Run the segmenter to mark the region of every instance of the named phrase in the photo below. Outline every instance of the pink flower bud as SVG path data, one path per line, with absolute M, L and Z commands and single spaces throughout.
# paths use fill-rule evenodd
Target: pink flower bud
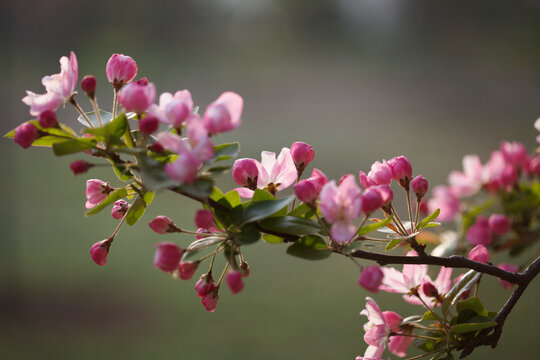
M 313 205 L 317 199 L 319 194 L 317 190 L 316 185 L 310 179 L 302 180 L 295 185 L 294 186 L 294 191 L 297 197 L 303 202 L 307 204 Z
M 165 108 L 165 112 L 168 119 L 170 119 L 173 126 L 177 128 L 181 128 L 182 124 L 188 117 L 191 113 L 191 109 L 189 105 L 186 101 L 178 100 L 180 99 L 175 99 L 168 104 Z
M 53 127 L 57 125 L 57 117 L 55 112 L 50 110 L 46 110 L 39 114 L 38 119 L 39 125 L 43 128 L 49 128 Z
M 476 223 L 469 228 L 466 235 L 468 241 L 473 245 L 486 245 L 490 244 L 492 240 L 491 233 L 488 222 L 488 219 L 482 216 L 480 216 L 476 219 Z
M 417 175 L 411 182 L 411 186 L 414 193 L 415 193 L 418 200 L 422 199 L 423 197 L 426 193 L 428 189 L 428 180 L 421 175 Z
M 387 164 L 390 169 L 392 174 L 392 178 L 396 181 L 400 183 L 400 185 L 404 186 L 409 183 L 412 178 L 412 167 L 409 161 L 405 156 L 401 155 L 402 156 L 395 157 L 387 162 Z
M 95 97 L 95 92 L 97 84 L 95 77 L 92 75 L 86 75 L 81 81 L 81 86 L 82 90 L 86 93 L 89 98 L 94 99 Z
M 376 185 L 390 185 L 392 178 L 392 173 L 386 161 L 381 162 L 377 161 L 372 164 L 371 169 L 367 175 L 368 178 Z
M 118 100 L 123 107 L 128 111 L 132 111 L 141 114 L 145 112 L 155 101 L 156 93 L 155 87 L 153 83 L 149 83 L 145 85 L 142 85 L 136 82 L 132 82 L 134 83 L 130 83 L 121 89 L 118 94 Z
M 216 223 L 215 225 L 213 213 L 209 210 L 198 210 L 195 215 L 195 224 L 198 228 L 209 229 L 216 228 Z
M 90 252 L 92 259 L 96 264 L 100 266 L 104 266 L 106 263 L 107 257 L 112 241 L 112 239 L 105 239 L 92 245 Z
M 111 214 L 114 219 L 121 219 L 126 213 L 129 207 L 129 204 L 124 200 L 119 200 L 114 203 L 114 204 L 111 210 Z
M 511 272 L 518 272 L 520 271 L 519 267 L 516 266 L 511 264 L 505 263 L 501 263 L 498 267 L 503 270 Z M 511 289 L 515 284 L 512 283 L 501 279 L 498 279 L 499 282 L 504 289 L 507 290 Z
M 481 245 L 477 245 L 472 249 L 471 250 L 468 255 L 468 259 L 479 262 L 483 263 L 487 263 L 490 259 L 490 255 L 488 250 L 485 246 L 480 244 Z
M 488 224 L 489 222 L 489 227 L 494 234 L 499 235 L 503 235 L 509 232 L 511 227 L 511 226 L 510 222 L 506 216 L 499 214 L 493 214 L 489 217 Z
M 93 165 L 82 160 L 76 160 L 70 164 L 70 168 L 74 175 L 82 174 L 87 172 L 89 168 L 91 168 Z
M 213 289 L 210 293 L 206 294 L 201 300 L 202 305 L 204 306 L 206 310 L 210 312 L 214 312 L 214 311 L 217 306 L 217 304 L 219 297 L 217 290 L 218 289 Z
M 158 129 L 159 125 L 159 121 L 157 117 L 153 116 L 146 116 L 139 121 L 139 130 L 143 133 L 149 135 L 153 133 Z
M 383 205 L 383 199 L 379 191 L 373 188 L 367 188 L 362 195 L 362 211 L 367 215 L 371 214 L 378 209 Z
M 149 227 L 154 231 L 159 234 L 163 234 L 176 232 L 178 229 L 174 224 L 172 220 L 165 216 L 157 216 L 149 223 Z
M 296 142 L 291 145 L 290 152 L 298 172 L 301 173 L 314 158 L 314 152 L 311 146 L 305 143 L 301 142 Z
M 528 157 L 527 151 L 524 145 L 520 143 L 516 142 L 502 142 L 500 148 L 504 158 L 507 162 L 511 163 L 518 168 L 522 168 L 526 164 Z
M 31 146 L 32 144 L 39 136 L 37 128 L 31 123 L 24 123 L 20 125 L 15 129 L 14 139 L 15 142 L 25 149 Z
M 316 188 L 318 193 L 320 193 L 320 192 L 324 186 L 328 183 L 328 179 L 327 178 L 323 172 L 317 169 L 313 169 L 311 176 L 309 179 L 314 184 Z
M 367 176 L 364 171 L 359 171 L 359 181 L 361 185 L 365 188 L 367 188 L 371 186 L 375 186 L 376 185 L 375 181 Z
M 382 198 L 383 203 L 383 207 L 391 204 L 393 200 L 393 192 L 390 187 L 391 186 L 385 185 L 377 185 L 369 188 L 378 191 Z
M 159 268 L 165 272 L 171 273 L 178 268 L 183 252 L 183 250 L 175 244 L 170 242 L 158 242 L 153 262 L 155 267 Z
M 372 266 L 365 267 L 362 271 L 360 276 L 358 280 L 358 284 L 367 290 L 374 293 L 378 293 L 379 289 L 384 277 L 384 274 L 381 269 L 378 265 L 370 265 Z
M 241 116 L 243 108 L 243 98 L 234 92 L 225 92 L 219 96 L 217 100 L 210 104 L 205 111 L 203 118 L 204 125 L 209 133 L 214 134 L 232 130 L 241 125 Z
M 210 274 L 203 274 L 200 279 L 196 282 L 195 287 L 198 297 L 202 298 L 203 297 L 205 296 L 213 290 L 214 290 L 215 286 L 214 280 Z
M 259 172 L 256 160 L 248 158 L 242 158 L 244 159 L 239 159 L 234 162 L 232 174 L 234 180 L 238 185 L 247 187 L 253 190 L 257 188 L 257 184 Z
M 238 293 L 244 288 L 244 284 L 242 279 L 242 275 L 239 271 L 233 270 L 232 270 L 227 273 L 226 277 L 226 281 L 227 283 L 229 288 L 233 294 L 237 294 Z
M 423 282 L 422 289 L 423 293 L 427 296 L 430 297 L 438 298 L 439 296 L 439 294 L 437 288 L 430 282 L 425 282 L 424 284 Z
M 165 172 L 174 180 L 179 181 L 183 183 L 189 183 L 193 182 L 196 178 L 199 168 L 202 164 L 200 160 L 195 157 L 191 152 L 185 151 L 173 162 L 165 164 Z
M 137 73 L 137 66 L 135 61 L 131 57 L 120 54 L 113 54 L 107 63 L 106 68 L 106 74 L 109 82 L 117 89 L 121 88 L 123 84 L 127 83 L 134 79 Z
M 184 280 L 188 280 L 191 279 L 196 271 L 199 264 L 199 261 L 181 261 L 178 267 L 179 277 Z
M 98 179 L 91 179 L 86 181 L 86 190 L 85 194 L 87 198 L 87 201 L 85 205 L 87 209 L 91 209 L 103 201 L 113 190 L 108 183 L 106 183 Z
M 150 146 L 150 150 L 158 154 L 162 154 L 165 153 L 165 148 L 159 142 L 155 142 Z

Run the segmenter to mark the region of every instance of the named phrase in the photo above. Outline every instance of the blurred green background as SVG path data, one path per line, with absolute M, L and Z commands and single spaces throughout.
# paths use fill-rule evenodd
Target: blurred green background
M 20 101 L 26 89 L 41 93 L 40 77 L 58 72 L 58 58 L 73 49 L 79 58 L 80 77 L 94 73 L 99 81 L 98 98 L 103 108 L 110 108 L 113 99 L 104 72 L 107 59 L 114 51 L 132 56 L 139 64 L 139 73 L 157 84 L 158 93 L 188 88 L 202 109 L 226 89 L 237 92 L 245 98 L 244 123 L 239 130 L 220 136 L 219 141 L 240 140 L 243 157 L 258 157 L 262 150 L 277 151 L 295 141 L 309 142 L 317 150 L 314 165 L 334 179 L 348 172 L 367 171 L 373 161 L 404 153 L 412 161 L 414 172 L 424 174 L 432 184 L 445 182 L 448 171 L 460 167 L 463 154 L 479 153 L 484 161 L 502 139 L 521 141 L 532 149 L 536 134 L 532 124 L 540 114 L 540 3 L 536 1 L 430 1 L 380 0 L 300 1 L 272 0 L 115 1 L 19 0 L 0 3 L 2 134 L 29 118 L 27 107 Z M 241 294 L 233 297 L 225 288 L 213 315 L 202 308 L 190 282 L 174 280 L 152 266 L 154 244 L 165 239 L 187 244 L 190 238 L 156 235 L 146 225 L 154 215 L 166 214 L 182 226 L 191 228 L 196 203 L 167 193 L 160 194 L 137 227 L 123 229 L 112 248 L 106 268 L 97 267 L 89 258 L 90 245 L 110 235 L 116 223 L 107 213 L 84 219 L 84 176 L 74 177 L 68 169 L 69 162 L 82 157 L 55 158 L 51 151 L 33 148 L 25 151 L 7 139 L 0 142 L 2 170 L 0 277 L 0 359 L 147 359 L 151 358 L 212 359 L 352 359 L 365 351 L 362 326 L 367 320 L 357 314 L 364 308 L 366 292 L 357 285 L 357 268 L 350 262 L 335 256 L 324 262 L 307 262 L 287 256 L 283 246 L 258 243 L 244 250 L 253 272 Z M 509 318 L 498 349 L 477 349 L 470 358 L 508 359 L 516 354 L 525 359 L 537 358 L 540 282 L 534 282 Z M 508 295 L 492 278 L 482 282 L 483 299 L 490 311 L 500 308 Z M 405 316 L 414 314 L 415 307 L 404 304 L 399 296 L 376 295 L 382 310 L 394 309 Z M 117 183 L 112 172 L 100 168 L 88 175 Z M 77 128 L 74 110 L 59 111 L 60 119 Z M 233 182 L 224 175 L 219 185 L 229 189 Z M 91 108 L 80 95 L 79 100 L 87 110 Z

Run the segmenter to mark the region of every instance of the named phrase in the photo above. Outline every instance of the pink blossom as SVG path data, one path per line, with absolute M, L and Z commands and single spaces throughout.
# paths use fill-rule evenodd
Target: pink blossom
M 206 110 L 203 117 L 204 125 L 210 134 L 214 134 L 232 130 L 240 126 L 243 107 L 243 98 L 239 95 L 233 92 L 225 92 L 218 97 L 218 99 L 209 105 Z
M 188 280 L 192 278 L 196 271 L 199 264 L 199 261 L 181 261 L 178 266 L 179 277 L 183 280 Z
M 186 151 L 181 154 L 174 162 L 166 164 L 164 169 L 168 176 L 174 180 L 184 183 L 189 183 L 193 182 L 196 178 L 198 171 L 202 164 L 200 160 L 195 157 L 192 153 Z
M 74 175 L 77 175 L 82 174 L 87 172 L 89 168 L 91 168 L 93 165 L 82 160 L 76 160 L 70 164 L 70 168 Z
M 364 171 L 359 171 L 359 181 L 361 185 L 365 188 L 376 185 L 375 181 L 367 176 Z
M 166 272 L 171 273 L 178 268 L 179 263 L 183 253 L 183 250 L 175 244 L 170 242 L 161 242 L 156 245 L 157 247 L 154 258 L 154 266 Z
M 226 277 L 226 281 L 229 288 L 233 294 L 236 294 L 240 292 L 244 287 L 244 283 L 242 277 L 243 277 L 241 273 L 240 272 L 235 270 L 232 270 L 227 273 Z
M 191 153 L 196 157 L 202 162 L 206 162 L 210 160 L 214 155 L 214 146 L 205 127 L 204 126 L 202 121 L 198 115 L 189 115 L 186 121 L 186 131 L 187 141 L 191 150 Z
M 419 289 L 419 295 L 426 304 L 430 304 L 430 302 L 432 306 L 439 306 L 441 297 L 440 296 L 447 294 L 450 289 L 452 285 L 452 277 L 451 279 L 453 268 L 441 267 L 441 268 L 437 277 L 433 282 L 430 277 L 427 273 L 423 280 L 422 286 Z M 409 297 L 403 298 L 409 303 L 417 305 L 422 305 L 422 302 L 416 297 Z M 434 298 L 433 293 L 440 295 Z M 431 290 L 431 294 L 427 292 Z M 425 285 L 429 283 L 431 285 Z
M 466 235 L 467 240 L 473 245 L 489 245 L 492 241 L 491 231 L 489 225 L 488 219 L 482 216 L 478 216 L 476 220 L 475 224 L 470 227 L 467 232 Z
M 86 207 L 87 209 L 91 209 L 103 201 L 113 190 L 108 183 L 106 183 L 98 179 L 91 179 L 86 181 L 86 189 L 85 194 L 87 198 Z
M 381 162 L 377 161 L 371 165 L 371 170 L 368 172 L 367 177 L 372 180 L 375 185 L 390 185 L 392 178 L 392 173 L 385 159 Z
M 314 168 L 316 169 L 313 169 L 312 173 L 309 179 L 315 186 L 317 190 L 318 194 L 320 192 L 324 186 L 328 183 L 328 180 L 326 176 L 323 172 L 318 169 Z
M 202 297 L 201 302 L 205 309 L 210 312 L 214 312 L 217 306 L 217 304 L 219 297 L 217 289 L 213 289 L 212 291 Z
M 358 280 L 358 284 L 370 292 L 377 293 L 382 282 L 384 277 L 384 273 L 378 265 L 370 265 L 372 266 L 365 267 L 362 271 L 360 276 Z
M 320 197 L 321 202 L 320 207 L 321 211 L 325 218 L 332 226 L 331 231 L 332 239 L 339 243 L 345 243 L 351 240 L 354 236 L 356 232 L 356 227 L 352 221 L 358 217 L 362 209 L 362 205 L 361 190 L 356 184 L 354 176 L 349 174 L 343 177 L 338 188 L 334 180 L 331 181 L 324 186 L 321 192 Z
M 131 82 L 122 88 L 118 93 L 118 100 L 123 107 L 128 111 L 132 111 L 142 115 L 155 101 L 156 93 L 155 85 L 151 83 L 144 85 L 138 82 Z
M 114 204 L 111 210 L 111 214 L 113 218 L 117 219 L 121 219 L 126 213 L 129 207 L 129 204 L 124 200 L 119 200 L 114 203 Z
M 506 161 L 512 164 L 519 169 L 523 167 L 526 163 L 528 159 L 527 151 L 524 145 L 518 142 L 502 142 L 500 146 L 501 151 L 503 156 Z
M 393 192 L 390 187 L 391 186 L 385 185 L 379 185 L 371 187 L 371 188 L 377 191 L 378 191 L 382 198 L 383 202 L 383 207 L 387 207 L 390 206 L 393 200 Z
M 535 122 L 534 127 L 540 132 L 540 118 L 538 118 Z M 540 142 L 540 134 L 538 136 L 537 134 L 536 140 L 539 144 Z
M 384 274 L 384 278 L 380 287 L 381 290 L 393 293 L 400 293 L 405 294 L 404 298 L 407 302 L 415 304 L 417 303 L 418 299 L 410 295 L 416 289 L 423 283 L 426 278 L 428 269 L 428 265 L 422 264 L 418 265 L 412 264 L 404 264 L 402 272 L 394 268 L 389 268 L 383 267 L 382 270 Z M 418 256 L 416 251 L 412 250 L 407 253 L 407 256 Z
M 536 156 L 530 158 L 526 166 L 525 170 L 531 177 L 534 176 L 540 176 L 540 156 Z
M 36 94 L 30 91 L 26 91 L 27 95 L 22 100 L 26 105 L 30 106 L 30 114 L 33 116 L 37 116 L 41 113 L 47 111 L 56 111 L 64 101 L 61 95 L 52 91 L 48 91 L 47 93 L 43 94 Z
M 428 189 L 428 180 L 421 175 L 419 175 L 412 179 L 411 183 L 411 187 L 413 191 L 416 195 L 417 199 L 422 199 L 423 197 L 426 193 Z
M 149 227 L 154 231 L 159 234 L 163 234 L 176 232 L 178 229 L 174 224 L 172 220 L 165 216 L 157 216 L 149 223 Z
M 483 180 L 486 185 L 487 190 L 493 192 L 502 189 L 510 189 L 518 180 L 518 176 L 517 171 L 514 166 L 506 161 L 501 151 L 493 151 L 489 160 L 484 167 L 483 176 Z
M 46 110 L 46 111 L 41 112 L 38 117 L 38 121 L 40 126 L 45 129 L 57 126 L 57 117 L 55 112 L 50 110 Z
M 94 99 L 95 97 L 95 91 L 97 86 L 97 82 L 94 76 L 92 75 L 85 75 L 81 81 L 81 89 L 86 93 L 89 98 Z
M 138 69 L 135 61 L 131 57 L 121 54 L 114 53 L 110 58 L 107 63 L 106 68 L 106 74 L 109 82 L 118 90 L 125 84 L 131 81 L 135 78 Z
M 14 137 L 13 138 L 15 142 L 25 149 L 31 146 L 34 141 L 38 138 L 39 134 L 37 128 L 31 123 L 27 122 L 20 125 L 15 129 Z
M 366 188 L 361 197 L 362 199 L 362 211 L 367 215 L 369 215 L 378 209 L 383 205 L 383 199 L 379 190 L 372 187 Z
M 465 155 L 462 161 L 463 167 L 463 172 L 454 171 L 450 173 L 448 180 L 453 192 L 456 196 L 463 197 L 473 195 L 481 189 L 483 181 L 483 167 L 479 157 L 476 155 Z
M 516 272 L 516 273 L 520 271 L 519 267 L 516 266 L 511 264 L 505 263 L 501 263 L 498 267 L 503 270 L 510 272 Z M 515 284 L 512 283 L 501 279 L 498 279 L 499 282 L 504 289 L 507 290 L 511 289 Z
M 42 79 L 42 83 L 49 93 L 51 91 L 60 95 L 64 102 L 68 101 L 74 93 L 78 79 L 78 66 L 77 59 L 74 52 L 70 52 L 70 59 L 64 56 L 60 60 L 61 73 L 48 76 L 46 76 Z
M 460 204 L 459 200 L 454 194 L 450 187 L 441 185 L 433 187 L 432 194 L 433 197 L 429 200 L 427 204 L 428 212 L 433 213 L 435 210 L 440 209 L 440 213 L 437 219 L 442 222 L 447 222 L 452 221 L 455 217 L 459 210 Z
M 91 246 L 90 252 L 92 259 L 97 265 L 104 266 L 106 263 L 107 257 L 111 244 L 111 239 L 107 239 L 96 243 Z
M 139 129 L 141 133 L 149 135 L 153 133 L 158 129 L 159 125 L 159 121 L 157 117 L 150 115 L 139 120 Z
M 234 163 L 232 173 L 233 179 L 238 185 L 248 187 L 246 188 L 254 189 L 257 187 L 257 183 L 259 172 L 259 167 L 256 160 L 248 158 L 243 158 L 241 159 L 237 159 Z
M 302 173 L 305 168 L 306 168 L 308 164 L 312 162 L 314 158 L 314 152 L 311 146 L 305 143 L 301 142 L 296 142 L 292 144 L 290 151 L 292 158 L 299 173 Z
M 214 217 L 212 212 L 209 210 L 197 210 L 195 216 L 195 223 L 198 228 L 209 229 L 213 229 L 217 227 L 214 221 Z
M 215 284 L 211 274 L 203 274 L 200 279 L 196 282 L 195 287 L 198 297 L 202 298 L 203 297 L 209 293 L 215 288 Z
M 391 171 L 393 179 L 401 184 L 402 183 L 408 183 L 412 178 L 412 167 L 409 161 L 405 156 L 401 155 L 402 156 L 395 157 L 387 162 L 387 166 Z
M 304 203 L 313 205 L 317 199 L 319 194 L 317 191 L 316 185 L 308 179 L 304 179 L 294 185 L 294 191 L 297 197 Z
M 493 234 L 498 235 L 503 235 L 509 232 L 511 227 L 510 221 L 509 220 L 506 216 L 499 214 L 493 214 L 489 217 L 488 221 L 489 227 Z
M 168 92 L 162 93 L 159 98 L 159 105 L 153 105 L 148 112 L 155 116 L 163 123 L 171 125 L 179 129 L 192 112 L 194 105 L 190 91 L 185 89 L 177 91 L 174 96 Z
M 490 255 L 488 250 L 484 245 L 480 244 L 475 246 L 475 247 L 471 249 L 468 255 L 468 259 L 479 262 L 483 263 L 487 263 L 490 259 Z

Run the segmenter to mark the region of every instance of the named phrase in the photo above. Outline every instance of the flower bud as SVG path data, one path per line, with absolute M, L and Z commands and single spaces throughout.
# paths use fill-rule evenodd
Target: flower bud
M 238 293 L 244 288 L 244 284 L 242 279 L 242 275 L 239 271 L 233 270 L 232 270 L 227 273 L 226 277 L 226 281 L 229 288 L 233 294 L 237 294 Z
M 108 183 L 106 183 L 98 179 L 91 179 L 86 181 L 86 189 L 85 194 L 87 198 L 87 201 L 85 205 L 87 209 L 91 209 L 103 201 L 113 190 Z
M 473 245 L 485 245 L 490 244 L 492 240 L 491 233 L 488 222 L 488 219 L 482 216 L 480 216 L 476 219 L 476 223 L 469 228 L 466 235 L 468 241 Z
M 392 173 L 386 161 L 381 162 L 377 161 L 372 164 L 371 169 L 367 175 L 371 182 L 377 185 L 390 185 L 392 178 Z
M 111 214 L 114 219 L 119 219 L 123 218 L 129 208 L 129 204 L 124 200 L 123 201 L 122 199 L 115 202 L 111 210 Z
M 506 263 L 502 263 L 497 267 L 499 268 L 506 271 L 511 272 L 516 272 L 516 273 L 520 271 L 519 267 L 516 266 L 511 264 Z M 511 289 L 515 284 L 512 283 L 501 279 L 498 279 L 499 282 L 504 289 L 507 290 Z
M 359 181 L 361 185 L 365 188 L 367 188 L 371 186 L 375 186 L 376 185 L 375 181 L 367 176 L 364 171 L 359 171 Z
M 90 252 L 92 259 L 96 264 L 100 266 L 104 266 L 106 263 L 107 257 L 112 241 L 112 239 L 106 239 L 92 245 Z
M 504 158 L 507 162 L 511 163 L 518 168 L 522 168 L 526 164 L 528 157 L 527 151 L 524 145 L 520 143 L 516 142 L 502 142 L 500 148 Z
M 159 125 L 159 121 L 157 117 L 153 116 L 146 116 L 139 121 L 139 128 L 140 132 L 149 135 L 153 133 L 158 129 Z
M 181 261 L 178 266 L 179 277 L 184 280 L 188 280 L 191 279 L 196 271 L 199 264 L 199 261 Z
M 198 210 L 195 215 L 195 224 L 198 228 L 207 229 L 211 229 L 216 227 L 213 214 L 210 210 Z
M 183 252 L 183 250 L 175 244 L 170 242 L 161 242 L 156 245 L 157 247 L 154 258 L 154 266 L 166 272 L 171 273 L 178 268 Z
M 408 189 L 408 185 L 412 177 L 412 167 L 409 161 L 405 156 L 401 155 L 402 156 L 395 157 L 387 162 L 387 164 L 390 169 L 392 174 L 392 178 L 396 181 L 400 183 L 400 185 L 406 189 Z
M 172 220 L 165 216 L 157 216 L 149 223 L 149 227 L 155 232 L 159 234 L 173 233 L 178 231 L 179 230 L 174 224 Z
M 164 169 L 168 176 L 174 180 L 179 181 L 183 183 L 191 183 L 195 180 L 200 167 L 202 163 L 192 153 L 185 151 L 177 158 L 174 162 L 166 164 Z
M 117 90 L 121 88 L 124 84 L 129 82 L 134 79 L 137 73 L 137 66 L 135 61 L 131 57 L 120 54 L 113 54 L 107 63 L 106 68 L 106 73 L 108 80 Z
M 95 97 L 95 92 L 97 84 L 95 77 L 92 75 L 86 75 L 81 81 L 81 86 L 82 90 L 86 93 L 89 98 L 94 99 Z
M 314 152 L 311 146 L 305 143 L 301 142 L 296 142 L 291 145 L 290 152 L 292 157 L 298 173 L 301 174 L 307 166 L 314 158 Z
M 240 271 L 243 277 L 249 277 L 250 275 L 250 268 L 247 262 L 246 263 L 245 261 L 240 264 Z
M 477 245 L 472 249 L 471 250 L 468 255 L 468 259 L 479 262 L 483 263 L 487 263 L 490 259 L 490 255 L 488 250 L 485 246 L 480 244 L 481 245 Z
M 414 193 L 415 193 L 418 200 L 421 200 L 426 193 L 427 193 L 428 187 L 428 180 L 421 175 L 419 175 L 412 179 L 411 184 L 412 189 Z
M 294 185 L 294 191 L 297 197 L 303 202 L 309 205 L 313 205 L 317 199 L 319 194 L 315 185 L 310 179 L 301 180 L 301 181 Z
M 503 235 L 509 232 L 511 227 L 511 226 L 510 222 L 506 216 L 499 214 L 493 214 L 489 217 L 488 224 L 489 222 L 489 227 L 494 234 L 499 235 Z
M 328 183 L 328 180 L 324 173 L 318 169 L 313 169 L 311 176 L 309 179 L 315 186 L 316 188 L 318 193 L 321 193 L 320 192 L 324 186 Z
M 128 111 L 132 111 L 141 114 L 145 112 L 155 101 L 156 93 L 155 87 L 153 83 L 149 83 L 145 85 L 142 85 L 136 82 L 130 83 L 121 89 L 118 94 L 118 100 L 123 107 Z
M 380 193 L 376 189 L 372 188 L 367 188 L 362 195 L 362 211 L 367 215 L 371 214 L 378 209 L 383 205 L 383 199 Z
M 57 125 L 57 117 L 55 112 L 51 110 L 45 110 L 39 114 L 38 119 L 39 125 L 43 128 L 49 128 L 53 127 Z
M 155 142 L 150 146 L 150 150 L 157 154 L 164 154 L 165 152 L 165 148 L 159 142 Z
M 247 187 L 253 190 L 257 189 L 257 183 L 259 172 L 256 160 L 248 158 L 243 158 L 235 161 L 233 167 L 233 179 L 238 185 Z
M 204 296 L 201 300 L 202 305 L 204 306 L 206 310 L 210 312 L 214 312 L 214 311 L 217 306 L 217 304 L 219 297 L 218 293 L 218 289 L 213 289 L 213 290 Z
M 74 175 L 77 175 L 82 174 L 87 172 L 89 168 L 91 168 L 93 165 L 82 160 L 76 160 L 70 164 L 70 168 Z
M 243 109 L 243 98 L 239 95 L 233 92 L 225 92 L 219 96 L 217 100 L 210 104 L 207 108 L 204 114 L 203 119 L 204 126 L 210 134 L 214 134 L 232 130 L 241 125 L 241 116 Z
M 15 129 L 15 133 L 13 138 L 15 142 L 25 149 L 31 146 L 32 144 L 39 136 L 37 128 L 32 124 L 27 122 L 20 125 Z
M 384 274 L 381 269 L 378 265 L 370 265 L 372 266 L 365 267 L 362 271 L 360 276 L 358 280 L 358 284 L 367 290 L 374 293 L 378 293 L 379 289 L 384 277 Z
M 215 284 L 211 274 L 203 274 L 200 279 L 196 282 L 195 287 L 198 297 L 202 298 L 212 291 L 215 287 Z
M 422 286 L 422 290 L 425 295 L 429 297 L 438 298 L 439 298 L 439 294 L 437 288 L 430 282 L 424 282 Z

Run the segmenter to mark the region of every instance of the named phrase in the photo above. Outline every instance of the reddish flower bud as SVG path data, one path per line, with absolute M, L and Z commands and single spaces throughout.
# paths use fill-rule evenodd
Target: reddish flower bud
M 105 239 L 92 245 L 90 252 L 92 259 L 97 265 L 104 266 L 106 263 L 107 257 L 112 241 L 112 239 Z
M 15 133 L 13 138 L 15 142 L 19 144 L 23 148 L 29 148 L 32 144 L 39 136 L 37 128 L 31 123 L 24 123 L 15 128 Z
M 215 288 L 215 284 L 211 274 L 203 274 L 200 279 L 196 282 L 195 287 L 198 297 L 203 297 L 209 293 Z
M 385 185 L 377 185 L 369 188 L 378 191 L 382 198 L 383 203 L 383 207 L 391 204 L 393 200 L 393 192 L 390 187 L 391 186 Z
M 424 284 L 423 282 L 422 290 L 425 295 L 429 297 L 439 298 L 439 294 L 437 288 L 430 282 L 425 282 Z
M 362 195 L 362 211 L 367 215 L 371 214 L 378 209 L 383 205 L 383 199 L 379 191 L 373 188 L 367 188 Z
M 129 204 L 124 200 L 119 200 L 114 203 L 114 204 L 111 210 L 111 214 L 113 218 L 117 219 L 121 219 L 126 213 L 129 208 Z
M 90 168 L 94 165 L 81 160 L 76 160 L 70 164 L 70 168 L 74 175 L 82 174 L 87 172 L 89 168 Z
M 239 271 L 233 270 L 232 270 L 227 273 L 226 277 L 226 281 L 227 283 L 229 288 L 233 294 L 237 294 L 238 293 L 244 288 L 244 284 L 242 279 L 242 275 Z
M 417 175 L 411 182 L 411 186 L 414 193 L 415 193 L 418 200 L 422 199 L 425 194 L 427 193 L 428 187 L 428 180 L 421 175 Z
M 159 125 L 159 121 L 157 117 L 153 116 L 146 116 L 139 121 L 139 130 L 143 133 L 149 135 L 153 133 L 158 129 Z
M 150 150 L 154 152 L 154 153 L 161 154 L 165 153 L 165 148 L 159 142 L 155 142 L 150 146 Z
M 469 228 L 466 235 L 467 239 L 471 244 L 476 245 L 485 245 L 490 244 L 492 240 L 491 233 L 488 222 L 488 219 L 482 216 L 479 216 L 476 221 L 476 223 Z
M 506 216 L 499 214 L 493 214 L 489 217 L 488 224 L 489 222 L 489 227 L 494 234 L 499 235 L 503 235 L 509 232 L 511 227 L 511 226 L 510 222 Z
M 135 61 L 131 57 L 120 54 L 113 54 L 107 63 L 106 68 L 106 74 L 109 82 L 117 89 L 121 88 L 123 84 L 127 83 L 134 79 L 137 73 L 137 66 Z
M 156 93 L 155 87 L 153 83 L 149 83 L 146 85 L 141 85 L 138 83 L 130 83 L 119 91 L 118 96 L 118 100 L 123 107 L 128 111 L 132 111 L 141 114 L 145 112 L 155 101 Z
M 214 312 L 214 311 L 217 306 L 217 304 L 219 297 L 217 289 L 213 289 L 213 290 L 204 296 L 201 300 L 202 305 L 204 306 L 206 310 L 210 312 Z
M 406 157 L 402 155 L 394 158 L 388 161 L 387 164 L 390 169 L 392 174 L 392 178 L 396 181 L 400 183 L 400 185 L 407 188 L 410 180 L 412 179 L 412 167 L 409 161 Z
M 359 181 L 361 185 L 365 188 L 367 188 L 371 186 L 375 186 L 376 185 L 375 181 L 367 176 L 364 171 L 359 171 Z
M 511 264 L 505 263 L 501 263 L 498 267 L 503 270 L 511 272 L 518 272 L 520 271 L 519 267 L 516 266 Z M 511 289 L 515 284 L 512 283 L 504 280 L 498 279 L 499 282 L 504 289 L 507 290 Z
M 89 179 L 86 183 L 86 189 L 85 194 L 87 198 L 87 201 L 85 205 L 86 209 L 91 209 L 103 201 L 113 190 L 113 189 L 109 184 L 98 179 Z
M 511 163 L 518 168 L 522 168 L 526 164 L 528 160 L 528 156 L 526 148 L 523 144 L 516 142 L 502 142 L 500 148 L 504 158 L 507 162 Z
M 310 205 L 313 205 L 317 199 L 319 194 L 319 190 L 318 192 L 316 186 L 310 179 L 301 180 L 301 181 L 294 185 L 294 191 L 297 197 L 303 202 Z
M 373 265 L 371 266 L 365 267 L 362 271 L 358 280 L 358 284 L 367 290 L 374 293 L 378 293 L 379 289 L 384 277 L 384 274 L 381 269 L 378 265 Z
M 86 75 L 81 81 L 81 86 L 82 90 L 86 93 L 89 98 L 94 99 L 95 97 L 95 92 L 97 84 L 95 77 L 92 75 Z
M 192 278 L 196 271 L 198 267 L 199 263 L 199 261 L 181 261 L 178 267 L 179 277 L 184 280 L 188 280 Z
M 198 228 L 207 229 L 216 228 L 216 223 L 215 225 L 213 214 L 211 211 L 207 210 L 198 210 L 195 215 L 195 224 Z
M 156 245 L 157 247 L 154 258 L 154 266 L 166 272 L 171 273 L 178 268 L 183 252 L 183 250 L 175 244 L 170 242 L 161 242 Z
M 290 152 L 292 157 L 298 173 L 302 173 L 309 163 L 313 161 L 314 157 L 314 152 L 311 146 L 305 143 L 301 142 L 296 142 L 291 145 Z
M 483 263 L 487 263 L 490 259 L 490 255 L 488 250 L 485 246 L 480 244 L 481 245 L 477 245 L 472 249 L 471 250 L 468 255 L 468 259 L 479 262 Z
M 51 110 L 46 110 L 39 114 L 38 119 L 39 125 L 43 128 L 49 128 L 53 127 L 57 125 L 57 117 L 55 112 Z
M 149 223 L 149 227 L 154 231 L 159 234 L 172 233 L 178 231 L 178 229 L 174 224 L 172 220 L 165 216 L 157 216 Z
M 235 161 L 233 167 L 233 179 L 238 185 L 247 187 L 253 190 L 257 189 L 257 183 L 259 172 L 256 160 L 248 158 L 243 158 Z

